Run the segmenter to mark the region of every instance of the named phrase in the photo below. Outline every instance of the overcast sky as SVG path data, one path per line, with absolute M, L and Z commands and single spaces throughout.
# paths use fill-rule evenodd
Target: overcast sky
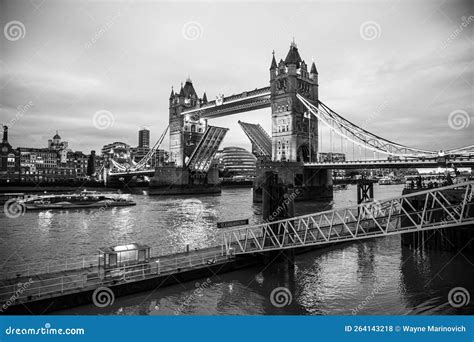
M 252 3 L 221 2 L 77 1 L 27 0 L 0 0 L 0 17 L 3 33 L 0 38 L 1 92 L 0 122 L 10 126 L 10 142 L 14 147 L 23 146 L 45 147 L 57 129 L 72 149 L 87 152 L 114 141 L 122 141 L 136 146 L 139 127 L 148 126 L 151 130 L 151 140 L 156 140 L 168 123 L 168 102 L 171 86 L 178 90 L 189 74 L 199 95 L 206 91 L 210 100 L 220 93 L 228 95 L 268 85 L 272 49 L 278 59 L 284 59 L 294 36 L 302 57 L 309 65 L 314 58 L 319 72 L 320 100 L 351 121 L 376 134 L 406 145 L 434 150 L 451 148 L 473 144 L 474 123 L 473 108 L 473 72 L 474 10 L 472 1 L 357 1 L 268 2 Z M 235 145 L 250 148 L 250 144 L 238 124 L 238 120 L 259 123 L 270 133 L 270 108 L 213 120 L 211 124 L 230 128 L 223 146 Z

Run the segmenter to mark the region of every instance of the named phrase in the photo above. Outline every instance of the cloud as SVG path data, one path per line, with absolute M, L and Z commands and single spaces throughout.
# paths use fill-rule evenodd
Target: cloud
M 320 99 L 348 119 L 377 134 L 398 142 L 423 148 L 441 144 L 451 147 L 472 144 L 472 127 L 454 132 L 448 128 L 447 117 L 452 110 L 463 109 L 473 116 L 472 97 L 473 78 L 472 57 L 472 35 L 474 23 L 464 29 L 446 48 L 443 44 L 470 11 L 465 0 L 445 3 L 388 1 L 376 6 L 372 3 L 352 4 L 326 1 L 300 4 L 230 3 L 201 3 L 97 2 L 77 1 L 70 3 L 52 0 L 44 4 L 38 12 L 31 3 L 7 0 L 2 14 L 4 21 L 19 20 L 25 23 L 26 33 L 24 39 L 14 42 L 0 38 L 2 53 L 0 86 L 4 85 L 0 110 L 2 122 L 8 122 L 17 115 L 18 106 L 33 101 L 35 105 L 9 130 L 13 146 L 45 145 L 57 128 L 73 149 L 88 151 L 114 141 L 136 144 L 138 129 L 142 126 L 150 126 L 153 140 L 157 139 L 168 123 L 168 98 L 171 85 L 177 89 L 189 74 L 199 95 L 206 91 L 209 99 L 220 93 L 228 95 L 268 85 L 271 51 L 275 48 L 277 59 L 285 58 L 290 40 L 295 37 L 302 57 L 309 63 L 314 57 L 319 71 Z M 237 120 L 259 123 L 270 133 L 271 129 L 271 115 L 269 109 L 213 120 L 209 124 L 231 128 L 224 141 L 224 146 L 235 145 L 250 148 L 250 143 L 237 124 Z M 97 130 L 92 124 L 92 116 L 99 110 L 109 110 L 114 116 L 114 125 L 106 130 Z M 380 38 L 370 41 L 361 39 L 359 29 L 362 22 L 377 21 L 381 28 Z M 184 39 L 182 27 L 189 22 L 198 22 L 203 29 L 197 40 Z

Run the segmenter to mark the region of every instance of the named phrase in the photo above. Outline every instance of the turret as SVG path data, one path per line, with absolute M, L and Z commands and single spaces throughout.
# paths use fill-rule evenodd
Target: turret
M 289 75 L 290 74 L 296 74 L 296 70 L 300 68 L 300 63 L 301 65 L 302 60 L 299 54 L 298 49 L 295 42 L 293 40 L 290 46 L 290 49 L 285 59 L 285 65 L 287 66 Z
M 315 65 L 314 61 L 313 60 L 310 72 L 310 78 L 317 81 L 318 73 L 318 72 Z
M 277 68 L 278 68 L 275 58 L 275 51 L 273 51 L 272 54 L 272 60 L 271 65 L 269 71 L 270 69 L 270 78 L 273 79 L 276 77 Z

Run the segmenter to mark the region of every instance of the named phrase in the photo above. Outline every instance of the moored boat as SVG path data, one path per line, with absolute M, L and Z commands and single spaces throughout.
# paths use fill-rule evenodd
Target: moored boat
M 131 206 L 136 204 L 132 199 L 126 196 L 122 195 L 109 194 L 86 191 L 76 194 L 43 195 L 34 196 L 18 202 L 28 210 L 55 209 L 82 208 L 89 208 L 104 207 Z
M 378 182 L 378 184 L 383 185 L 389 185 L 393 184 L 392 179 L 392 178 L 385 176 L 381 178 L 380 178 Z

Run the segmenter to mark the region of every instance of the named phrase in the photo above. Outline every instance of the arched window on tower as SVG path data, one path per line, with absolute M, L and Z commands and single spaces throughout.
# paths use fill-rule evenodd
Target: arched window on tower
M 191 132 L 196 132 L 196 127 L 193 123 L 193 125 L 191 125 Z

